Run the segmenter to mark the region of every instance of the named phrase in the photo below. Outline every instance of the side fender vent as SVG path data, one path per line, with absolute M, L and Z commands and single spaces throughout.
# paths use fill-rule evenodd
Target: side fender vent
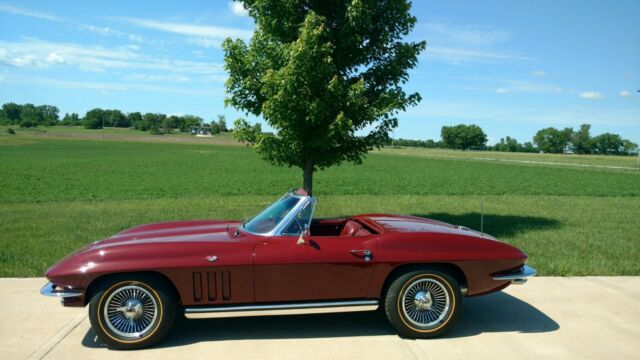
M 198 302 L 202 300 L 202 281 L 201 277 L 202 277 L 200 272 L 194 272 L 193 275 L 193 293 L 194 301 Z

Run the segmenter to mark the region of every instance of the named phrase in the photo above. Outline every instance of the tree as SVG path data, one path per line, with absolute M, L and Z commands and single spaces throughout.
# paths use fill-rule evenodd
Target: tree
M 623 139 L 623 152 L 628 155 L 633 155 L 637 153 L 638 151 L 638 144 L 626 139 Z
M 68 114 L 70 113 L 65 113 L 65 117 L 64 115 L 62 122 L 62 125 L 71 126 L 76 126 L 80 125 L 80 119 L 78 114 L 76 113 Z
M 40 112 L 42 120 L 42 124 L 46 126 L 54 126 L 58 124 L 59 120 L 59 110 L 56 106 L 48 105 L 42 105 L 37 107 L 37 111 Z
M 155 132 L 159 132 L 159 129 L 163 121 L 166 117 L 166 115 L 165 114 L 157 113 L 147 113 L 143 115 L 143 121 L 145 129 L 142 130 L 151 130 Z
M 410 4 L 407 0 L 385 1 L 330 1 L 322 0 L 277 2 L 262 0 L 244 0 L 244 6 L 257 25 L 249 45 L 241 40 L 226 39 L 223 43 L 225 55 L 225 67 L 229 74 L 225 103 L 236 108 L 263 118 L 276 134 L 259 133 L 255 141 L 255 150 L 266 160 L 274 164 L 301 168 L 303 172 L 303 188 L 312 194 L 314 172 L 346 161 L 359 164 L 369 150 L 383 145 L 390 140 L 389 132 L 397 126 L 396 113 L 420 102 L 419 93 L 406 94 L 401 87 L 408 79 L 408 70 L 416 66 L 418 54 L 425 48 L 425 42 L 405 42 L 401 39 L 410 33 L 417 19 L 409 14 Z M 237 134 L 243 127 L 233 129 Z
M 21 112 L 22 106 L 12 102 L 3 104 L 2 109 L 4 116 L 9 124 L 13 125 L 15 124 L 19 124 L 21 120 Z
M 211 134 L 216 134 L 221 132 L 221 131 L 217 122 L 212 120 L 211 123 L 210 127 L 211 131 Z
M 130 126 L 132 126 L 136 129 L 141 130 L 143 120 L 142 116 L 140 112 L 131 112 L 126 115 L 127 119 L 128 123 L 129 121 Z
M 216 116 L 218 117 L 217 125 L 219 132 L 227 132 L 228 130 L 226 123 L 226 117 L 223 115 L 220 114 Z M 212 125 L 213 127 L 213 123 L 212 121 Z
M 85 115 L 83 121 L 83 125 L 88 129 L 102 129 L 105 121 L 105 111 L 100 108 L 95 108 L 88 111 Z
M 486 135 L 480 127 L 476 125 L 467 125 L 461 124 L 454 126 L 443 126 L 441 130 L 441 135 L 444 146 L 448 148 L 465 150 L 472 149 L 480 149 L 484 148 L 487 141 Z
M 623 153 L 624 148 L 624 144 L 623 140 L 620 135 L 609 133 L 605 133 L 600 135 L 596 136 L 592 139 L 592 144 L 593 150 L 599 154 L 619 154 Z
M 183 121 L 181 129 L 183 132 L 188 130 L 192 127 L 196 126 L 200 126 L 203 122 L 204 120 L 200 117 L 192 115 L 184 115 L 182 118 Z
M 538 150 L 533 144 L 532 142 L 525 142 L 524 144 L 523 142 L 522 151 L 525 152 L 530 153 L 537 152 Z
M 570 142 L 573 131 L 570 127 L 563 130 L 559 130 L 553 127 L 549 127 L 538 131 L 533 139 L 534 144 L 542 151 L 546 153 L 562 153 Z
M 234 123 L 234 129 L 232 135 L 232 137 L 241 142 L 249 144 L 253 144 L 257 143 L 262 134 L 261 124 L 257 123 L 252 126 L 246 120 L 239 118 Z
M 495 150 L 505 152 L 518 152 L 522 151 L 522 144 L 518 143 L 518 141 L 514 138 L 509 137 L 511 136 L 506 136 L 506 138 L 501 138 L 499 143 L 495 145 Z
M 580 154 L 586 154 L 590 153 L 592 149 L 592 145 L 590 133 L 591 124 L 582 124 L 579 130 L 573 133 L 571 137 L 571 141 L 572 147 L 574 152 Z
M 32 104 L 25 104 L 21 106 L 20 117 L 20 127 L 35 127 L 43 123 L 44 120 L 40 109 Z
M 129 127 L 131 124 L 126 115 L 119 110 L 116 109 L 112 110 L 105 110 L 105 126 L 110 127 Z
M 181 116 L 172 115 L 165 118 L 162 123 L 162 127 L 165 133 L 169 133 L 173 129 L 177 129 L 181 128 L 181 124 L 183 120 Z

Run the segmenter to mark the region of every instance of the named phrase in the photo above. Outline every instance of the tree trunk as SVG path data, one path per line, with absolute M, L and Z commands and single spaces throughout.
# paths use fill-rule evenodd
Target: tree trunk
M 309 194 L 307 195 L 312 196 L 313 179 L 314 165 L 313 161 L 308 159 L 303 170 L 303 187 L 305 191 Z

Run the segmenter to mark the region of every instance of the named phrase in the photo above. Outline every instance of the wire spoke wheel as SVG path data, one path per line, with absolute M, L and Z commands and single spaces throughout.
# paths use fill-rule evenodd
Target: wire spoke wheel
M 421 328 L 437 326 L 448 315 L 451 305 L 451 301 L 450 296 L 445 287 L 440 281 L 430 278 L 423 278 L 414 281 L 406 287 L 401 299 L 402 310 L 405 318 L 413 324 Z
M 127 340 L 143 338 L 152 331 L 157 323 L 158 317 L 158 300 L 146 289 L 140 286 L 134 285 L 129 285 L 115 289 L 108 297 L 105 302 L 104 309 L 104 319 L 108 328 L 115 334 Z

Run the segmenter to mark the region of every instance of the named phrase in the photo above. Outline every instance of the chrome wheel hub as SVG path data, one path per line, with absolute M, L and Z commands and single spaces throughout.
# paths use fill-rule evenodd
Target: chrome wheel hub
M 420 310 L 430 310 L 433 303 L 430 293 L 424 291 L 420 291 L 415 295 L 414 299 L 414 303 L 417 309 Z
M 158 304 L 156 300 L 148 290 L 142 287 L 134 285 L 120 287 L 111 293 L 105 302 L 104 309 L 104 317 L 107 327 L 114 333 L 126 339 L 137 339 L 145 336 L 155 327 L 158 317 Z
M 137 299 L 131 299 L 126 302 L 125 306 L 118 309 L 118 310 L 122 311 L 125 318 L 130 319 L 138 319 L 142 315 L 143 311 L 143 307 L 141 301 Z
M 408 321 L 417 326 L 422 327 L 432 327 L 440 323 L 449 313 L 451 300 L 444 284 L 435 279 L 429 278 L 423 278 L 414 281 L 409 284 L 401 295 L 401 305 L 404 316 Z

